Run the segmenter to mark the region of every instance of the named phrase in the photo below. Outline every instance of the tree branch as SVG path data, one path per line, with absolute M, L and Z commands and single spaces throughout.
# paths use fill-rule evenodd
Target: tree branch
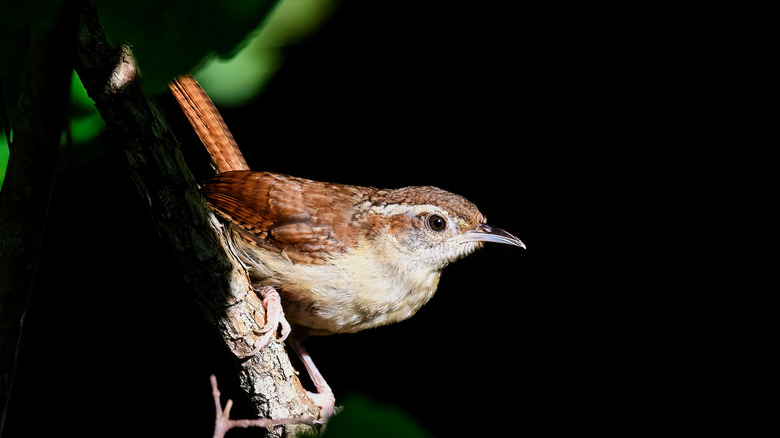
M 137 82 L 137 71 L 131 51 L 126 47 L 115 48 L 108 42 L 92 5 L 85 2 L 81 15 L 76 62 L 76 69 L 90 96 L 94 101 L 117 145 L 125 153 L 132 178 L 140 194 L 148 203 L 160 234 L 168 240 L 182 269 L 185 278 L 192 287 L 204 313 L 236 360 L 242 388 L 250 400 L 252 409 L 260 418 L 300 418 L 303 423 L 315 417 L 317 410 L 307 398 L 281 345 L 273 343 L 256 355 L 246 360 L 241 360 L 252 348 L 264 321 L 258 321 L 255 314 L 262 311 L 262 307 L 240 262 L 232 255 L 219 223 L 209 209 L 182 157 L 177 143 L 158 107 L 143 95 Z M 303 425 L 277 426 L 269 436 L 289 436 L 309 427 Z
M 76 15 L 77 11 L 66 1 L 49 31 L 35 33 L 26 28 L 18 37 L 23 41 L 27 41 L 24 59 L 17 61 L 23 64 L 20 97 L 16 107 L 17 116 L 13 128 L 13 140 L 9 147 L 11 152 L 4 184 L 0 193 L 0 229 L 2 233 L 0 240 L 0 436 L 2 432 L 15 373 L 24 317 L 30 297 L 41 251 L 54 181 L 55 165 L 61 135 L 65 122 L 71 75 L 70 60 L 74 44 Z

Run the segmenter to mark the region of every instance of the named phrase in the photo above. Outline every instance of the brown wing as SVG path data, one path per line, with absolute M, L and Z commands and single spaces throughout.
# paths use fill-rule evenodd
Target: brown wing
M 318 182 L 269 172 L 236 171 L 223 173 L 205 183 L 202 191 L 212 208 L 220 215 L 245 230 L 256 243 L 265 248 L 282 252 L 295 262 L 317 264 L 325 263 L 329 257 L 341 253 L 356 243 L 350 228 L 356 205 L 369 189 Z

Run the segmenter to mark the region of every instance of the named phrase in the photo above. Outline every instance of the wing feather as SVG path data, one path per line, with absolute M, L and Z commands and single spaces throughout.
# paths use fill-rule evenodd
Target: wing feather
M 204 184 L 202 191 L 212 208 L 221 216 L 246 231 L 257 244 L 267 249 L 278 251 L 297 263 L 323 264 L 331 257 L 345 251 L 356 243 L 352 224 L 356 202 L 365 194 L 361 188 L 313 181 L 269 172 L 236 171 L 223 173 Z

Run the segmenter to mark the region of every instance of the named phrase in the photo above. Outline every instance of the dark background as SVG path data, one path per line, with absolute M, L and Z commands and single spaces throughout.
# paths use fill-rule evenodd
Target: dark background
M 491 430 L 563 432 L 647 429 L 647 418 L 622 426 L 637 415 L 634 402 L 656 395 L 672 356 L 656 356 L 655 325 L 645 325 L 652 302 L 644 277 L 625 280 L 629 262 L 603 252 L 606 229 L 621 230 L 636 212 L 626 205 L 625 175 L 634 171 L 625 149 L 646 150 L 657 138 L 655 110 L 667 64 L 653 64 L 650 44 L 659 34 L 635 32 L 642 19 L 628 12 L 616 20 L 588 7 L 489 5 L 461 8 L 448 3 L 417 2 L 403 9 L 394 2 L 346 1 L 322 32 L 288 50 L 286 62 L 266 91 L 251 105 L 222 113 L 252 167 L 321 180 L 386 188 L 431 184 L 468 197 L 495 225 L 514 233 L 528 245 L 528 251 L 493 244 L 446 269 L 435 298 L 411 320 L 358 334 L 309 339 L 306 345 L 340 400 L 355 392 L 402 408 L 436 437 Z M 74 432 L 87 436 L 110 435 L 210 436 L 214 416 L 208 376 L 216 373 L 224 395 L 236 400 L 235 417 L 247 416 L 228 356 L 211 333 L 126 172 L 122 157 L 105 135 L 96 142 L 107 151 L 97 163 L 75 154 L 63 167 L 55 192 L 45 249 L 28 315 L 7 434 L 12 437 Z M 200 147 L 168 97 L 159 98 L 193 162 Z M 625 233 L 626 244 L 643 243 L 644 234 Z

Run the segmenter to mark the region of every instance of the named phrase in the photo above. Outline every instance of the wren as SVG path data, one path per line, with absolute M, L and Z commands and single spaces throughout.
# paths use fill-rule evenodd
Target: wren
M 233 246 L 241 262 L 246 266 L 252 281 L 263 297 L 269 316 L 265 332 L 253 353 L 264 347 L 276 334 L 278 325 L 282 327 L 281 341 L 291 332 L 291 344 L 302 360 L 318 391 L 310 397 L 320 406 L 323 422 L 332 414 L 335 400 L 332 392 L 301 343 L 306 336 L 353 332 L 401 321 L 414 315 L 435 293 L 443 267 L 479 249 L 486 241 L 526 248 L 520 239 L 501 229 L 488 225 L 476 206 L 461 196 L 430 186 L 383 189 L 322 182 L 270 172 L 250 171 L 218 111 L 191 75 L 175 79 L 170 87 L 211 156 L 220 174 L 205 183 L 201 190 L 212 210 L 227 222 Z

